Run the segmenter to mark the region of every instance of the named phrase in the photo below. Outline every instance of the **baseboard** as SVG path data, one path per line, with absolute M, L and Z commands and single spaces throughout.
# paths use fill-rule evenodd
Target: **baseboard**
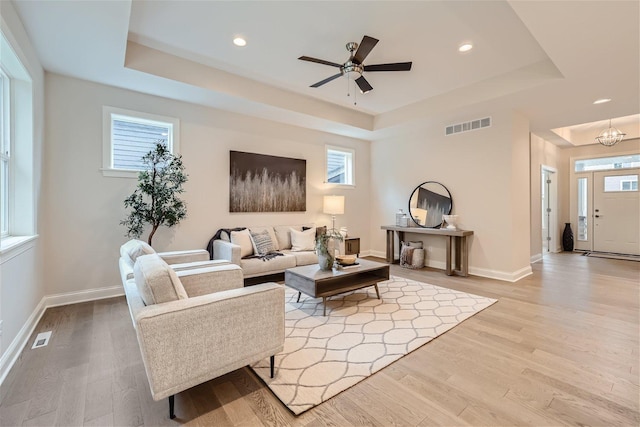
M 32 334 L 46 309 L 46 297 L 43 297 L 16 336 L 7 349 L 0 358 L 0 386 L 3 383 L 7 375 L 19 357 L 29 338 Z
M 360 255 L 361 257 L 366 256 L 378 257 L 379 258 L 386 259 L 386 252 L 382 251 L 368 250 L 370 251 L 364 251 L 360 253 Z
M 469 273 L 473 275 L 494 279 L 511 282 L 516 282 L 521 279 L 532 274 L 533 274 L 531 266 L 527 266 L 521 269 L 510 273 L 508 272 L 479 268 L 469 267 Z
M 49 295 L 42 298 L 17 335 L 11 343 L 0 359 L 0 386 L 3 383 L 7 375 L 15 363 L 47 308 L 84 302 L 114 297 L 124 295 L 124 290 L 122 286 L 115 286 L 81 291 Z
M 57 294 L 50 295 L 45 297 L 46 301 L 46 308 L 72 304 L 103 299 L 120 296 L 124 295 L 124 290 L 122 286 L 107 287 L 81 291 Z
M 532 255 L 530 258 L 530 263 L 532 263 L 532 264 L 540 261 L 544 258 L 543 257 L 542 253 L 537 253 L 539 254 Z

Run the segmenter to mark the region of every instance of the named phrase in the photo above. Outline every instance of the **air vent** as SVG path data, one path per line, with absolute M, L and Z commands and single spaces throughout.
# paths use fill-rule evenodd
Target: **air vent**
M 491 117 L 485 117 L 487 118 L 478 119 L 462 123 L 447 126 L 445 129 L 445 135 L 447 136 L 459 133 L 471 131 L 492 126 L 491 125 Z
M 32 348 L 33 349 L 46 346 L 47 345 L 52 334 L 52 331 L 46 331 L 48 332 L 39 333 L 36 338 Z

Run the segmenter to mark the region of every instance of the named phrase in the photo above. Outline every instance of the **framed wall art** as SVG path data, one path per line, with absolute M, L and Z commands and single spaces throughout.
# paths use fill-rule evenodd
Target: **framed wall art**
M 306 160 L 234 151 L 230 151 L 230 191 L 229 212 L 299 212 L 306 211 Z

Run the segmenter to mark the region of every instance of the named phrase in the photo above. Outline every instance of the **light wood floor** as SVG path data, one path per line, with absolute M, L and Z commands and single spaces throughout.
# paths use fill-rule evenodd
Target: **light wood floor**
M 193 425 L 284 425 L 337 426 L 360 425 L 456 426 L 465 425 L 564 425 L 639 426 L 639 308 L 640 262 L 591 258 L 573 254 L 556 254 L 533 265 L 534 275 L 513 284 L 475 277 L 464 278 L 448 277 L 438 270 L 411 271 L 392 266 L 392 274 L 499 299 L 497 303 L 438 338 L 321 405 L 297 417 L 291 414 L 247 367 L 176 395 L 176 420 L 168 420 L 168 401 L 152 402 L 147 381 L 124 297 L 48 309 L 35 332 L 53 330 L 50 346 L 36 350 L 26 349 L 0 389 L 0 425 L 166 425 L 182 423 Z

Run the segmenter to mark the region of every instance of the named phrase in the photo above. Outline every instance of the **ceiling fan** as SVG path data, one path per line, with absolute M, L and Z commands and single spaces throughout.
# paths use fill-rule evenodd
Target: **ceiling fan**
M 363 76 L 363 72 L 396 71 L 410 71 L 413 62 L 390 63 L 386 64 L 364 65 L 363 62 L 367 56 L 375 46 L 379 40 L 365 35 L 359 45 L 355 42 L 350 42 L 346 44 L 346 48 L 350 53 L 350 58 L 343 64 L 336 63 L 306 56 L 302 56 L 297 59 L 301 60 L 318 63 L 339 68 L 340 72 L 316 83 L 310 86 L 316 88 L 321 86 L 343 75 L 348 75 L 353 79 L 360 89 L 362 93 L 366 93 L 374 89 Z

